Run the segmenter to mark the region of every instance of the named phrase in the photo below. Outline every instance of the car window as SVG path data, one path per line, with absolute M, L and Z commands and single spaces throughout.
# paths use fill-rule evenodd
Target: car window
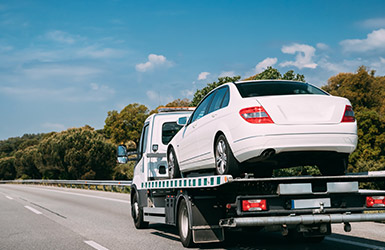
M 162 143 L 165 145 L 167 145 L 175 135 L 183 126 L 179 125 L 175 122 L 167 122 L 162 125 Z
M 227 107 L 229 103 L 230 95 L 230 90 L 228 87 L 227 90 L 221 104 L 221 108 Z
M 227 85 L 226 87 L 220 88 L 219 89 L 214 92 L 216 92 L 210 105 L 208 112 L 209 113 L 213 112 L 221 108 L 221 105 L 225 95 L 228 88 Z
M 318 88 L 307 83 L 298 82 L 282 81 L 262 81 L 258 82 L 248 82 L 236 84 L 237 89 L 243 98 L 248 97 L 268 96 L 277 95 L 288 95 L 305 94 L 328 95 L 327 93 Z
M 203 100 L 198 106 L 195 110 L 190 121 L 189 120 L 189 124 L 195 121 L 196 120 L 200 119 L 202 117 L 206 114 L 207 108 L 211 101 L 213 96 L 214 96 L 215 92 L 213 92 Z

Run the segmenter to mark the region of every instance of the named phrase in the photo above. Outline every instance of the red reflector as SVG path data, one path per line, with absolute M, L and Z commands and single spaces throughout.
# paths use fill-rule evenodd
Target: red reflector
M 369 207 L 385 207 L 385 197 L 383 196 L 373 196 L 371 197 L 366 197 L 366 206 Z
M 341 122 L 355 122 L 355 117 L 354 112 L 351 106 L 350 105 L 346 105 L 346 106 L 345 110 L 344 115 Z
M 267 210 L 267 207 L 266 200 L 262 200 L 258 199 L 259 200 L 242 200 L 242 211 L 258 211 Z
M 273 121 L 265 110 L 262 106 L 258 106 L 256 107 L 252 107 L 243 109 L 239 112 L 242 118 L 246 120 L 247 122 L 257 124 L 267 124 L 274 123 Z

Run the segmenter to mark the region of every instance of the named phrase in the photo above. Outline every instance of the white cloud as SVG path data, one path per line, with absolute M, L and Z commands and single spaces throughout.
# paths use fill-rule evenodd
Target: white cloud
M 211 74 L 208 72 L 201 72 L 198 77 L 198 80 L 203 80 L 207 79 L 207 76 Z
M 42 127 L 51 131 L 55 131 L 59 132 L 64 130 L 67 128 L 62 124 L 54 123 L 50 123 L 48 122 L 43 124 L 42 123 Z
M 269 57 L 260 62 L 255 66 L 255 73 L 260 73 L 266 69 L 268 68 L 266 67 L 272 66 L 276 64 L 278 60 L 277 58 L 269 58 Z
M 186 98 L 192 98 L 194 95 L 195 91 L 193 90 L 186 89 L 181 91 L 181 95 Z
M 370 19 L 367 19 L 360 23 L 361 26 L 363 27 L 372 29 L 385 28 L 385 18 L 374 18 Z
M 166 59 L 166 57 L 162 55 L 150 54 L 148 57 L 148 61 L 144 63 L 140 63 L 135 66 L 137 67 L 135 67 L 138 72 L 145 72 L 153 69 L 160 66 L 171 67 L 172 65 L 172 63 Z
M 367 64 L 367 61 L 363 61 L 362 59 L 358 58 L 354 60 L 348 60 L 346 59 L 342 61 L 338 62 L 332 62 L 328 61 L 325 57 L 318 62 L 318 63 L 321 68 L 333 73 L 333 74 L 337 74 L 343 72 L 353 72 L 361 65 Z
M 50 40 L 52 40 L 60 43 L 69 44 L 74 44 L 76 40 L 75 39 L 73 36 L 66 32 L 65 32 L 58 30 L 54 30 L 56 31 L 51 31 L 47 33 L 46 33 L 45 37 Z
M 366 39 L 349 39 L 341 41 L 340 44 L 345 52 L 365 52 L 370 51 L 385 50 L 385 29 L 374 30 L 373 32 L 368 34 Z
M 109 48 L 99 48 L 96 46 L 88 46 L 78 51 L 78 55 L 81 57 L 100 58 L 112 58 L 123 57 L 125 53 L 125 51 Z
M 149 89 L 146 93 L 147 97 L 149 98 L 152 103 L 156 103 L 158 105 L 165 105 L 170 102 L 171 102 L 176 99 L 173 96 L 169 95 L 166 96 L 161 94 L 161 92 L 158 93 L 154 91 L 150 90 Z
M 0 52 L 8 52 L 14 49 L 13 48 L 12 46 L 1 46 L 0 44 Z
M 10 87 L 8 86 L 0 87 L 0 92 L 7 95 L 24 100 L 43 100 L 51 102 L 67 102 L 71 103 L 100 102 L 104 101 L 110 98 L 115 94 L 115 90 L 105 85 L 99 85 L 94 83 L 90 84 L 89 88 L 76 87 L 56 88 L 39 87 L 21 86 L 14 86 Z
M 323 50 L 328 50 L 329 48 L 330 47 L 326 44 L 322 43 L 317 43 L 316 46 L 318 49 Z
M 96 75 L 103 71 L 100 69 L 87 66 L 64 65 L 56 64 L 41 64 L 36 66 L 24 69 L 23 72 L 24 75 L 31 79 L 44 79 L 54 77 L 59 77 L 57 78 L 64 77 L 81 78 Z
M 220 77 L 227 77 L 225 76 L 230 77 L 234 77 L 235 76 L 235 72 L 233 71 L 222 71 L 219 76 Z
M 281 67 L 294 66 L 300 69 L 304 68 L 308 68 L 315 69 L 317 66 L 317 64 L 313 62 L 313 57 L 315 54 L 315 48 L 311 46 L 304 44 L 292 44 L 294 45 L 287 46 L 283 46 L 281 50 L 283 53 L 288 54 L 296 54 L 296 60 L 294 61 L 287 61 L 280 64 Z

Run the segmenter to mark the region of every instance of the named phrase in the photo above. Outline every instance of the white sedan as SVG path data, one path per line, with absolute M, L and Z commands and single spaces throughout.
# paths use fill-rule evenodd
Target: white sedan
M 185 125 L 169 143 L 167 153 L 170 178 L 175 178 L 191 173 L 215 171 L 218 175 L 227 174 L 238 176 L 243 173 L 252 173 L 256 176 L 265 177 L 271 175 L 273 169 L 297 166 L 317 165 L 323 175 L 340 175 L 345 173 L 349 154 L 355 150 L 357 143 L 357 125 L 351 103 L 345 98 L 333 96 L 310 84 L 301 82 L 277 80 L 262 80 L 258 81 L 244 81 L 224 84 L 210 92 L 199 104 L 186 123 L 181 119 L 179 123 Z

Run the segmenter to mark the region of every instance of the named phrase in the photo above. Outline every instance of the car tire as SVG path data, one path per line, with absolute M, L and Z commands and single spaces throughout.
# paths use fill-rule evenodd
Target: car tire
M 330 158 L 328 161 L 323 162 L 319 164 L 319 169 L 322 175 L 327 176 L 334 176 L 345 175 L 347 169 L 348 161 L 348 156 L 338 156 Z
M 193 247 L 194 245 L 192 234 L 192 230 L 190 226 L 191 222 L 190 221 L 190 217 L 186 201 L 185 199 L 182 199 L 179 205 L 178 214 L 178 218 L 177 216 L 178 222 L 178 228 L 180 239 L 181 241 L 183 246 L 187 248 Z
M 169 178 L 171 179 L 176 178 L 180 178 L 181 176 L 181 175 L 178 162 L 176 156 L 175 152 L 173 148 L 171 148 L 168 153 L 167 159 L 168 169 Z
M 135 192 L 133 198 L 131 206 L 131 214 L 134 221 L 134 224 L 137 229 L 143 229 L 147 228 L 149 224 L 148 222 L 144 222 L 143 217 L 143 207 L 142 209 L 139 205 L 138 195 L 137 192 Z
M 215 166 L 216 174 L 221 175 L 231 174 L 234 178 L 240 175 L 239 163 L 238 162 L 235 158 L 227 141 L 224 135 L 220 135 L 217 139 L 215 143 L 214 150 Z

